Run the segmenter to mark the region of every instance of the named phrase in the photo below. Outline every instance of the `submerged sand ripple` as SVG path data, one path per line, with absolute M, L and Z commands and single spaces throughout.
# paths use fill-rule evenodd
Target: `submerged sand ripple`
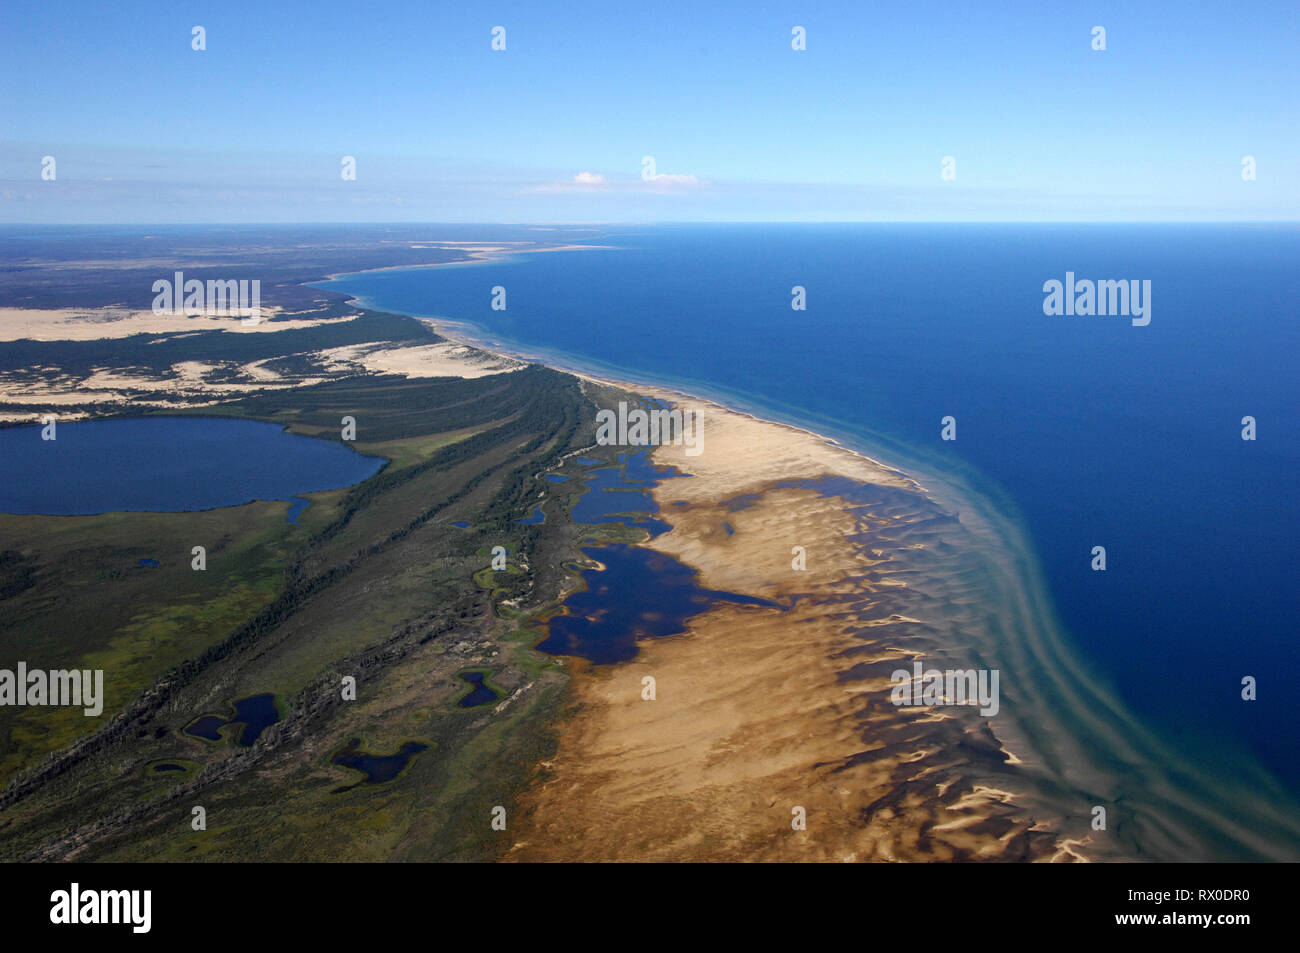
M 674 529 L 647 544 L 697 568 L 702 586 L 772 599 L 782 608 L 721 603 L 690 620 L 687 634 L 641 643 L 638 658 L 607 668 L 576 667 L 573 711 L 561 734 L 558 753 L 522 801 L 512 860 L 1119 860 L 1294 859 L 1300 826 L 1267 778 L 1242 765 L 1239 776 L 1202 777 L 1132 717 L 1069 650 L 1057 629 L 1027 541 L 990 507 L 931 474 L 935 489 L 802 430 L 731 412 L 706 401 L 640 390 L 704 413 L 705 452 L 690 457 L 679 447 L 659 447 L 654 460 L 692 475 L 662 482 L 654 494 Z M 890 702 L 890 673 L 919 659 L 936 668 L 1001 670 L 1001 711 L 988 719 L 969 707 L 898 707 Z M 657 700 L 641 700 L 642 677 L 656 678 Z M 806 570 L 791 570 L 793 546 L 807 550 Z M 1091 827 L 1097 805 L 1109 811 L 1106 830 Z M 806 830 L 791 826 L 796 808 L 806 814 Z
M 673 464 L 693 478 L 662 483 L 656 494 L 675 527 L 649 544 L 699 569 L 703 586 L 776 600 L 783 608 L 721 604 L 692 619 L 686 635 L 643 643 L 637 659 L 610 668 L 585 670 L 576 681 L 580 709 L 565 726 L 558 756 L 547 765 L 550 778 L 529 794 L 514 859 L 644 860 L 803 860 L 1048 859 L 1058 852 L 1055 836 L 1015 803 L 1003 747 L 976 712 L 897 707 L 889 703 L 889 672 L 913 658 L 910 633 L 917 625 L 889 605 L 888 583 L 912 570 L 892 554 L 923 544 L 917 529 L 938 518 L 904 476 L 806 433 L 706 405 L 707 451 L 692 459 L 674 447 L 656 450 L 656 462 Z M 816 476 L 887 491 L 869 504 L 838 497 L 824 485 L 782 485 Z M 640 692 L 645 674 L 656 678 L 657 700 L 643 701 Z M 792 569 L 794 546 L 806 550 L 806 570 Z M 806 815 L 806 830 L 791 826 L 798 808 Z

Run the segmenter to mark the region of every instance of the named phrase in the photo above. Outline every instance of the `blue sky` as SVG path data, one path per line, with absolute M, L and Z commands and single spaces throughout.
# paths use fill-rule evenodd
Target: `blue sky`
M 1300 211 L 1300 3 L 1269 3 L 752 3 L 362 3 L 34 3 L 5 0 L 0 12 L 0 222 L 207 222 L 382 221 L 573 222 L 798 220 L 1297 220 Z M 807 50 L 791 50 L 791 28 L 806 28 Z M 491 50 L 491 29 L 506 27 L 506 51 Z M 206 28 L 206 51 L 190 49 L 194 25 Z M 356 181 L 339 175 L 344 155 L 356 158 Z M 1255 157 L 1257 180 L 1243 182 L 1240 162 Z M 1091 30 L 1106 27 L 1106 51 L 1093 51 Z M 45 155 L 56 159 L 56 180 L 40 178 Z M 943 156 L 955 158 L 956 180 L 941 179 Z M 642 157 L 650 155 L 660 178 L 642 178 Z

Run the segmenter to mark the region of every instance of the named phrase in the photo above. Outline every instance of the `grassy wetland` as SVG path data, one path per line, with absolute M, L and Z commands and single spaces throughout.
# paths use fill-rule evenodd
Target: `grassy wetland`
M 622 529 L 579 526 L 567 518 L 577 482 L 549 482 L 542 475 L 578 471 L 577 451 L 593 454 L 594 387 L 565 374 L 535 366 L 469 379 L 355 375 L 272 393 L 255 392 L 183 411 L 275 422 L 298 434 L 339 441 L 342 416 L 356 419 L 355 450 L 388 461 L 374 477 L 348 489 L 316 493 L 295 523 L 286 521 L 287 502 L 266 501 L 199 512 L 0 517 L 3 538 L 4 638 L 50 666 L 105 669 L 105 714 L 92 719 L 70 710 L 4 708 L 0 850 L 7 859 L 158 860 L 474 860 L 495 858 L 507 845 L 486 823 L 491 807 L 512 809 L 515 795 L 554 745 L 553 715 L 567 678 L 564 661 L 535 651 L 530 616 L 550 611 L 577 582 L 578 540 Z M 237 724 L 204 738 L 185 730 L 203 716 L 229 718 L 240 700 L 270 695 L 278 717 L 252 737 Z M 381 783 L 357 783 L 362 774 L 334 760 L 349 748 L 380 757 L 410 752 L 401 770 Z M 470 670 L 500 696 L 492 705 L 460 707 Z M 207 543 L 207 569 L 194 571 L 189 554 L 195 542 Z M 518 523 L 540 505 L 547 517 L 539 523 Z M 195 806 L 206 812 L 205 830 L 190 824 Z

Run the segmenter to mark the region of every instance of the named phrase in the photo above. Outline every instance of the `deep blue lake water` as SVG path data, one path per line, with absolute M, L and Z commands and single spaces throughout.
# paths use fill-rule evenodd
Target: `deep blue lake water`
M 1293 226 L 1131 225 L 746 225 L 614 229 L 594 240 L 616 250 L 526 255 L 463 267 L 374 272 L 328 284 L 383 309 L 473 323 L 485 341 L 614 376 L 672 385 L 810 428 L 889 459 L 886 450 L 962 480 L 1027 529 L 1069 639 L 1139 715 L 1211 766 L 1221 744 L 1252 752 L 1293 787 L 1300 787 L 1300 724 L 1289 696 L 1300 675 L 1294 620 L 1300 603 L 1300 498 L 1295 491 L 1300 464 L 1300 230 Z M 1151 324 L 1135 328 L 1127 317 L 1045 316 L 1043 284 L 1069 271 L 1081 278 L 1151 280 Z M 1259 701 L 1240 701 L 1241 678 L 1260 678 Z M 508 288 L 508 311 L 490 310 L 492 286 Z M 1106 546 L 1108 570 L 1090 571 L 1092 546 Z M 940 440 L 940 420 L 956 417 L 957 441 Z M 1241 440 L 1242 417 L 1257 419 L 1258 440 Z M 807 311 L 790 309 L 794 285 L 806 288 Z
M 175 512 L 239 505 L 254 500 L 288 500 L 303 493 L 347 487 L 367 479 L 385 463 L 381 458 L 361 455 L 341 443 L 292 434 L 272 423 L 211 417 L 153 417 L 58 423 L 55 440 L 42 440 L 39 425 L 0 429 L 0 513 L 67 515 L 125 511 Z M 295 500 L 288 516 L 295 518 L 308 501 Z
M 658 507 L 651 493 L 652 487 L 666 477 L 679 478 L 672 474 L 658 473 L 645 451 L 618 454 L 619 466 L 605 466 L 588 471 L 582 480 L 587 489 L 571 510 L 571 516 L 576 522 L 593 524 L 620 523 L 644 530 L 653 537 L 671 530 L 671 524 L 657 517 Z
M 464 708 L 472 708 L 495 701 L 499 698 L 499 694 L 485 683 L 485 673 L 476 671 L 461 673 L 459 677 L 471 686 L 470 690 L 458 701 L 458 706 Z
M 412 758 L 428 749 L 428 745 L 419 742 L 409 741 L 403 743 L 393 755 L 378 755 L 359 750 L 360 739 L 352 738 L 346 749 L 334 757 L 333 763 L 350 768 L 365 774 L 365 778 L 357 784 L 372 785 L 386 783 L 396 778 L 406 767 Z M 356 784 L 333 789 L 332 793 L 341 793 L 359 785 Z
M 220 716 L 208 715 L 198 718 L 185 729 L 186 733 L 212 741 L 220 741 L 220 729 L 227 725 L 243 725 L 237 741 L 243 747 L 252 746 L 264 730 L 281 719 L 273 694 L 265 693 L 239 700 L 234 703 L 234 715 L 228 719 Z
M 738 594 L 705 589 L 698 586 L 695 570 L 675 559 L 644 547 L 618 543 L 582 550 L 588 557 L 602 562 L 604 569 L 588 569 L 581 572 L 586 588 L 570 595 L 565 601 L 565 614 L 552 617 L 548 623 L 549 634 L 536 648 L 551 654 L 580 656 L 600 665 L 633 659 L 638 651 L 636 641 L 647 638 L 660 638 L 685 632 L 688 620 L 721 600 L 744 605 L 774 605 L 764 600 Z

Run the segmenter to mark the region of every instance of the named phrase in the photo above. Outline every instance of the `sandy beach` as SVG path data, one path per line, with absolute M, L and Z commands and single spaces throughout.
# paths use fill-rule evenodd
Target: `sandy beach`
M 889 670 L 911 665 L 914 619 L 888 611 L 890 590 L 907 585 L 907 572 L 890 554 L 909 524 L 931 518 L 923 509 L 886 512 L 798 482 L 831 480 L 892 490 L 919 500 L 914 483 L 901 473 L 796 428 L 757 419 L 706 401 L 672 395 L 678 407 L 703 414 L 706 452 L 690 458 L 681 447 L 657 447 L 653 459 L 692 476 L 662 482 L 654 495 L 674 529 L 647 544 L 699 570 L 702 586 L 769 599 L 782 608 L 719 604 L 692 619 L 686 634 L 643 642 L 634 661 L 608 667 L 578 666 L 573 685 L 578 711 L 564 727 L 557 757 L 545 765 L 545 779 L 527 795 L 512 860 L 832 860 L 1073 859 L 1078 851 L 1017 805 L 1014 793 L 987 780 L 1015 760 L 973 710 L 900 708 L 889 703 Z M 642 678 L 655 678 L 656 700 L 642 700 Z M 792 568 L 794 546 L 804 548 L 806 569 Z M 642 387 L 635 390 L 660 399 L 670 395 Z
M 464 253 L 464 258 L 451 261 L 430 263 L 419 265 L 397 265 L 366 269 L 354 272 L 339 272 L 326 275 L 325 281 L 336 280 L 348 274 L 364 274 L 415 269 L 462 267 L 468 264 L 501 261 L 518 254 L 569 251 L 598 250 L 611 250 L 617 246 L 581 244 L 572 243 L 547 245 L 521 241 L 509 242 L 492 242 L 430 241 L 409 243 L 408 247 L 414 249 L 454 250 Z
M 454 322 L 425 319 L 445 340 L 428 346 L 358 345 L 313 352 L 322 371 L 470 378 L 510 371 L 536 359 L 586 380 L 697 413 L 704 424 L 704 451 L 693 456 L 680 446 L 657 446 L 652 461 L 690 476 L 662 481 L 652 492 L 671 530 L 645 544 L 696 570 L 702 587 L 769 600 L 775 607 L 717 603 L 690 619 L 684 634 L 641 642 L 634 660 L 603 667 L 571 659 L 571 715 L 561 727 L 559 753 L 543 765 L 513 816 L 511 860 L 1044 860 L 1133 859 L 1135 837 L 1098 836 L 1088 827 L 1091 807 L 1120 798 L 1126 773 L 1168 760 L 1161 742 L 1144 732 L 1064 646 L 1042 601 L 1043 587 L 1020 559 L 1028 544 L 985 504 L 936 474 L 918 478 L 798 426 L 768 420 L 672 389 L 611 379 L 475 339 Z M 210 402 L 245 392 L 304 386 L 317 378 L 286 376 L 258 361 L 238 368 L 189 361 L 157 379 L 111 368 L 34 383 L 29 374 L 0 380 L 0 399 L 32 407 L 5 416 L 27 421 L 54 407 L 62 420 L 86 416 L 81 404 L 132 399 L 134 406 L 184 406 L 169 397 Z M 1126 827 L 1157 856 L 1198 857 L 1200 830 L 1220 831 L 1268 856 L 1286 854 L 1224 810 L 1211 810 L 1208 781 L 1196 795 L 1153 770 L 1145 780 L 1144 799 L 1126 801 Z M 893 705 L 890 674 L 918 662 L 941 668 L 1006 668 L 1015 702 L 990 719 L 971 707 Z M 1245 787 L 1229 800 L 1269 829 L 1289 830 L 1294 824 Z M 656 699 L 641 699 L 645 676 L 656 679 Z M 76 323 L 79 312 L 59 312 L 52 326 Z
M 685 634 L 641 641 L 637 658 L 610 666 L 573 665 L 573 703 L 555 757 L 543 765 L 522 803 L 510 859 L 522 861 L 1120 861 L 1210 858 L 1214 837 L 1232 838 L 1265 856 L 1283 860 L 1294 822 L 1271 803 L 1264 783 L 1224 785 L 1193 772 L 1165 773 L 1178 758 L 1124 708 L 1071 652 L 1041 601 L 1045 588 L 1021 560 L 1030 544 L 989 507 L 938 476 L 934 491 L 903 472 L 804 429 L 763 419 L 672 390 L 579 375 L 701 415 L 704 452 L 691 457 L 682 446 L 657 446 L 652 459 L 690 477 L 664 480 L 652 491 L 670 531 L 645 543 L 697 570 L 702 587 L 768 599 L 781 608 L 716 603 L 689 621 Z M 1000 717 L 984 718 L 974 707 L 894 705 L 889 675 L 916 662 L 937 668 L 1000 668 L 1004 679 Z M 1093 810 L 1110 810 L 1111 827 L 1093 829 Z M 644 677 L 655 678 L 656 699 L 642 699 Z M 794 546 L 803 548 L 804 568 L 794 569 Z

